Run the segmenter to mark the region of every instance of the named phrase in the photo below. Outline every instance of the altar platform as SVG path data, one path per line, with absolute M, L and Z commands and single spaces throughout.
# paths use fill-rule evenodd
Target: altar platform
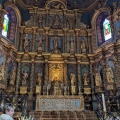
M 84 110 L 84 100 L 83 96 L 69 96 L 55 95 L 56 96 L 52 95 L 45 95 L 40 96 L 37 96 L 36 103 L 36 111 L 78 111 L 82 110 L 80 111 Z

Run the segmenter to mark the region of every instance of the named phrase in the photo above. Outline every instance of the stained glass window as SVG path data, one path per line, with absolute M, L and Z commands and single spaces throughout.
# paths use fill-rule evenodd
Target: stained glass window
M 110 39 L 111 37 L 112 39 L 111 29 L 109 20 L 105 19 L 103 23 L 104 36 L 105 40 L 106 41 Z
M 8 29 L 9 20 L 8 15 L 4 15 L 3 27 L 2 31 L 2 35 L 5 37 L 7 37 Z

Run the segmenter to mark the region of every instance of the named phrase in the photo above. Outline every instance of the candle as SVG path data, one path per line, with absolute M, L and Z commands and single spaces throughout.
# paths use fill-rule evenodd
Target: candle
M 102 92 L 102 96 L 103 106 L 103 111 L 106 112 L 106 111 L 105 98 L 103 93 Z

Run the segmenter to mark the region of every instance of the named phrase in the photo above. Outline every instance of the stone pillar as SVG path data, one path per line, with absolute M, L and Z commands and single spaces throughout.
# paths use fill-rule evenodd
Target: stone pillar
M 36 38 L 36 33 L 37 27 L 32 27 L 33 31 L 32 38 L 32 52 L 36 51 L 35 50 L 35 46 Z
M 20 78 L 20 71 L 21 73 L 20 69 L 21 65 L 20 61 L 16 61 L 18 62 L 17 72 L 16 85 L 16 93 L 18 93 L 19 86 Z
M 67 51 L 67 36 L 66 38 L 67 34 L 66 35 L 68 28 L 63 28 L 64 34 L 64 53 L 68 52 Z

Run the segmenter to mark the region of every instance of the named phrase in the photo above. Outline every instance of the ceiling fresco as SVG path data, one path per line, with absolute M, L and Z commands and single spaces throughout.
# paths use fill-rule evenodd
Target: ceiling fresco
M 73 8 L 74 2 L 76 2 L 78 6 L 78 7 L 83 9 L 87 8 L 96 2 L 96 0 L 67 0 L 67 6 L 71 8 Z M 35 0 L 20 0 L 18 1 L 22 1 L 23 4 L 28 5 L 34 5 L 35 4 Z M 45 3 L 47 0 L 38 0 L 39 7 L 44 7 Z

